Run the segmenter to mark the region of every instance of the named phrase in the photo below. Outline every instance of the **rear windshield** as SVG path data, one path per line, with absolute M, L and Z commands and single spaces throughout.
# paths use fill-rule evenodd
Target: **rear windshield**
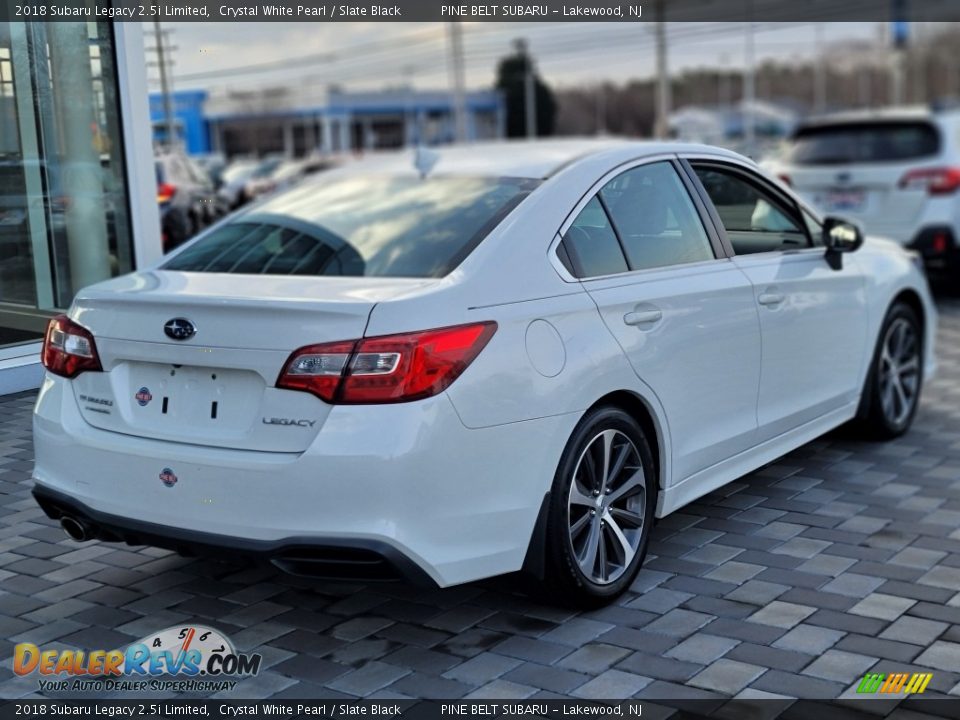
M 801 128 L 795 133 L 789 158 L 792 162 L 799 165 L 811 165 L 857 163 L 876 163 L 906 161 L 937 154 L 939 147 L 939 136 L 937 131 L 929 122 L 905 122 L 849 123 L 833 125 L 820 125 Z
M 416 277 L 441 277 L 453 270 L 506 215 L 540 183 L 536 179 L 440 177 L 431 178 L 363 176 L 298 187 L 217 228 L 168 261 L 162 268 L 169 270 L 222 273 Z

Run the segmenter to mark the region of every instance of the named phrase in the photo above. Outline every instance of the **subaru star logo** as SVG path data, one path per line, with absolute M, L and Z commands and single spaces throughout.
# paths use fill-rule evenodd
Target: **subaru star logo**
M 173 487 L 177 483 L 178 479 L 174 472 L 169 468 L 164 468 L 159 475 L 159 478 L 166 487 Z
M 184 318 L 173 318 L 164 325 L 164 331 L 166 335 L 172 339 L 179 341 L 188 340 L 196 334 L 196 327 L 192 322 Z

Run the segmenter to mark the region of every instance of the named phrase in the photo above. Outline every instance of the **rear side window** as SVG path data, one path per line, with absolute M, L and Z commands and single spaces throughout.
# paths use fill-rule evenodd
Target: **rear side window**
M 940 138 L 937 129 L 930 123 L 919 121 L 899 122 L 847 123 L 832 125 L 819 125 L 802 128 L 795 133 L 788 157 L 791 162 L 798 165 L 821 165 L 855 163 L 874 163 L 906 161 L 936 155 L 940 148 Z
M 598 198 L 594 196 L 584 208 L 564 236 L 564 246 L 570 256 L 575 259 L 575 274 L 581 277 L 594 277 L 625 272 L 629 269 L 617 238 L 606 213 Z
M 259 206 L 256 213 L 239 216 L 236 220 L 221 225 L 169 260 L 162 268 L 181 271 L 282 275 L 286 274 L 413 277 L 441 277 L 452 271 L 495 226 L 539 184 L 538 180 L 516 178 L 396 177 L 365 176 L 300 186 Z
M 621 174 L 606 184 L 594 198 L 585 206 L 564 237 L 563 247 L 571 258 L 574 274 L 580 277 L 593 277 L 635 270 L 649 269 L 715 259 L 713 249 L 694 205 L 674 166 L 668 162 L 657 162 L 636 167 Z
M 658 162 L 628 170 L 607 184 L 600 192 L 623 246 L 631 269 L 646 269 L 709 260 L 715 257 L 708 237 L 690 197 L 672 164 L 667 162 Z

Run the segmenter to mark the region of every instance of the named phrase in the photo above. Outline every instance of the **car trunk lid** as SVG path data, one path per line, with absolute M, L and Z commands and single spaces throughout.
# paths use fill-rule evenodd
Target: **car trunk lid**
M 907 241 L 930 197 L 924 188 L 902 186 L 902 179 L 910 172 L 923 167 L 935 167 L 934 163 L 925 165 L 912 162 L 876 165 L 842 165 L 826 167 L 796 167 L 791 170 L 790 181 L 794 189 L 805 199 L 826 214 L 843 216 L 862 221 L 870 232 L 880 235 L 889 236 L 902 242 Z
M 83 417 L 97 428 L 158 440 L 260 451 L 302 452 L 324 425 L 330 406 L 310 394 L 273 387 L 291 352 L 305 345 L 363 337 L 370 313 L 376 303 L 414 292 L 436 281 L 410 279 L 223 275 L 206 273 L 144 272 L 109 281 L 80 292 L 70 316 L 93 333 L 104 371 L 83 373 L 71 383 Z M 195 327 L 195 334 L 181 341 L 169 337 L 164 328 L 174 318 Z

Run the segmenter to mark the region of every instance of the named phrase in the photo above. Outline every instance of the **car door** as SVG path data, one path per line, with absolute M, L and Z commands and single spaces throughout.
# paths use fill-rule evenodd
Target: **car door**
M 746 276 L 728 259 L 723 258 L 718 238 L 704 222 L 705 207 L 673 158 L 662 157 L 607 176 L 581 204 L 565 226 L 559 251 L 564 262 L 596 303 L 604 323 L 617 340 L 642 383 L 655 394 L 666 415 L 671 442 L 674 483 L 747 449 L 753 442 L 756 430 L 756 405 L 760 368 L 760 335 L 752 288 Z
M 758 404 L 759 440 L 769 439 L 833 412 L 841 413 L 858 400 L 867 343 L 867 315 L 866 282 L 854 255 L 843 256 L 841 264 L 829 262 L 819 239 L 819 222 L 785 193 L 747 165 L 728 161 L 689 159 L 690 167 L 711 203 L 715 219 L 733 253 L 733 261 L 753 283 L 762 336 L 762 365 Z

